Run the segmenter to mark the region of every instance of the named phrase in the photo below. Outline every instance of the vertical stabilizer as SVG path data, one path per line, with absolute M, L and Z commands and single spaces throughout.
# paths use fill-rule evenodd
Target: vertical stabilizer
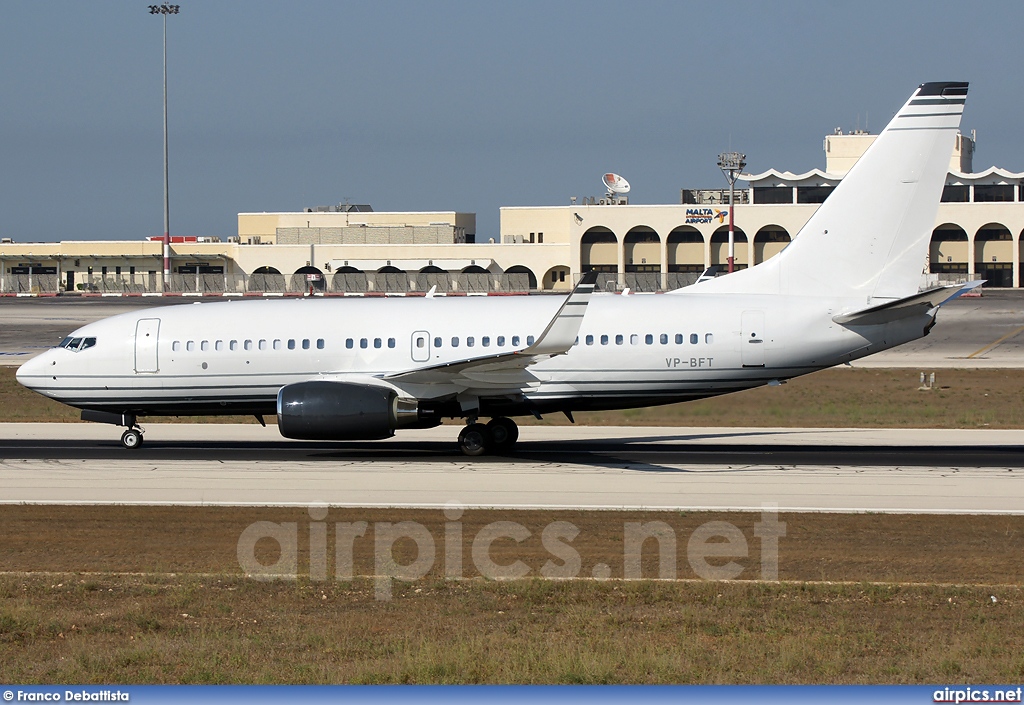
M 694 291 L 862 297 L 869 303 L 901 298 L 917 292 L 927 257 L 929 244 L 969 84 L 955 81 L 922 84 L 781 254 L 760 265 L 695 286 Z

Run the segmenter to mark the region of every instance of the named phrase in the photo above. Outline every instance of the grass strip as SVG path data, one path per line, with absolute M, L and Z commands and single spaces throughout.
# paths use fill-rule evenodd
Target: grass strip
M 1024 678 L 1024 590 L 939 586 L 762 584 L 738 582 L 667 583 L 555 582 L 532 579 L 504 582 L 425 580 L 397 586 L 391 602 L 374 602 L 372 581 L 263 583 L 237 578 L 202 578 L 0 576 L 0 670 L 8 682 L 120 684 L 145 683 L 561 683 L 565 684 L 658 683 L 848 683 L 1019 682 Z

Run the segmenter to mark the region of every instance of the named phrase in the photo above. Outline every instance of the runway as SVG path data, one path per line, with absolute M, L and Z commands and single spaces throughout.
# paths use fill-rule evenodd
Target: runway
M 467 459 L 455 449 L 456 426 L 404 433 L 388 441 L 357 443 L 299 443 L 282 439 L 275 429 L 249 425 L 150 424 L 143 448 L 129 452 L 119 446 L 119 428 L 87 424 L 0 424 L 0 503 L 240 505 L 298 505 L 436 507 L 453 501 L 468 507 L 717 510 L 758 510 L 765 505 L 777 505 L 781 511 L 972 513 L 1024 514 L 1024 431 L 909 430 L 567 427 L 524 427 L 515 456 Z

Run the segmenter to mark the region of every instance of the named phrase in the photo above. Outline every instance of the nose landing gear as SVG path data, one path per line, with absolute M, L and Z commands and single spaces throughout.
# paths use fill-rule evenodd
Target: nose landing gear
M 458 441 L 460 449 L 465 455 L 473 457 L 493 453 L 507 452 L 511 450 L 519 437 L 519 430 L 517 424 L 511 419 L 504 417 L 496 417 L 486 424 L 473 422 L 466 426 L 459 435 Z
M 129 412 L 115 413 L 107 411 L 86 409 L 81 412 L 82 421 L 87 421 L 110 424 L 127 428 L 121 437 L 121 445 L 127 449 L 134 449 L 142 446 L 144 429 L 137 422 L 136 414 Z

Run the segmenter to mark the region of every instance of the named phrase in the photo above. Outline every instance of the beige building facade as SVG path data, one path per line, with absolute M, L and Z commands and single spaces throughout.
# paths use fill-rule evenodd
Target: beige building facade
M 227 238 L 175 238 L 171 248 L 171 279 L 163 282 L 161 241 L 64 241 L 57 243 L 0 242 L 0 292 L 8 294 L 80 293 L 277 295 L 282 294 L 396 294 L 421 292 L 466 293 L 568 290 L 583 272 L 598 271 L 602 288 L 659 291 L 691 284 L 707 267 L 726 265 L 729 208 L 726 190 L 683 190 L 678 205 L 630 205 L 625 198 L 587 199 L 561 206 L 501 207 L 499 233 L 478 235 L 475 214 L 450 211 L 416 212 L 374 212 L 367 206 L 332 206 L 295 212 L 238 214 L 238 234 Z M 922 262 L 922 284 L 983 278 L 992 286 L 1020 287 L 1024 276 L 1021 265 L 1024 242 L 1024 175 L 995 167 L 973 173 L 974 138 L 958 135 L 926 262 Z M 737 268 L 751 267 L 777 254 L 790 242 L 875 137 L 863 133 L 837 134 L 825 137 L 826 169 L 797 174 L 773 170 L 742 176 L 747 188 L 738 189 L 734 215 Z

